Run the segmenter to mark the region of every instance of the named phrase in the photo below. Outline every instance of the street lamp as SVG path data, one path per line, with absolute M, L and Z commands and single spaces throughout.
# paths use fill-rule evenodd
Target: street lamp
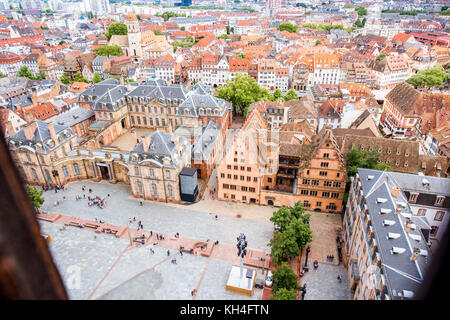
M 237 244 L 238 251 L 238 255 L 241 259 L 240 264 L 240 277 L 242 280 L 243 272 L 243 259 L 247 252 L 246 251 L 247 244 L 246 237 L 242 232 L 237 238 L 238 243 Z
M 310 252 L 310 246 L 308 246 L 306 250 L 306 257 L 304 267 L 307 268 L 308 256 Z

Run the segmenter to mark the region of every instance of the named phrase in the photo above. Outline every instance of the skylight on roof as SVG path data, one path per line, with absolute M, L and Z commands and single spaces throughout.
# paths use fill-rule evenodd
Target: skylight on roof
M 378 198 L 376 199 L 377 203 L 384 203 L 388 200 L 385 198 Z
M 406 249 L 405 248 L 397 247 L 392 247 L 391 252 L 391 254 L 400 254 L 406 251 Z

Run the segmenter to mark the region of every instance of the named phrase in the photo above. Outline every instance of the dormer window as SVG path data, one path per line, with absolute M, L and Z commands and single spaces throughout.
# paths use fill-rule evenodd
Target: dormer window
M 438 196 L 436 197 L 435 206 L 442 206 L 444 202 L 445 198 L 444 196 Z
M 409 198 L 409 202 L 414 203 L 416 202 L 418 195 L 418 193 L 411 193 Z

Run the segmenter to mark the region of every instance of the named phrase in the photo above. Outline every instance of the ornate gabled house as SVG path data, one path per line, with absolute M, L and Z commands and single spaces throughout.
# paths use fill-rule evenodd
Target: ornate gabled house
M 179 174 L 183 168 L 190 165 L 191 150 L 188 141 L 183 137 L 176 137 L 175 135 L 161 131 L 156 131 L 141 137 L 133 150 L 131 150 L 128 161 L 131 190 L 134 196 L 140 198 L 165 202 L 173 202 L 177 203 L 181 201 L 180 192 Z
M 309 210 L 329 212 L 341 212 L 343 209 L 343 199 L 347 177 L 344 159 L 330 127 L 326 126 L 313 139 L 312 144 L 308 145 L 290 144 L 280 144 L 279 153 L 278 168 L 275 184 L 271 186 L 267 185 L 264 186 L 261 193 L 261 204 L 280 206 L 286 205 L 293 206 L 296 202 L 301 201 L 305 207 Z

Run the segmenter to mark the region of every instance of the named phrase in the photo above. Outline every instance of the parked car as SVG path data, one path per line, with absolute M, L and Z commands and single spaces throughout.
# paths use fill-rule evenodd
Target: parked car
M 265 285 L 268 287 L 272 287 L 273 283 L 273 275 L 271 271 L 268 271 L 267 277 L 266 278 Z

